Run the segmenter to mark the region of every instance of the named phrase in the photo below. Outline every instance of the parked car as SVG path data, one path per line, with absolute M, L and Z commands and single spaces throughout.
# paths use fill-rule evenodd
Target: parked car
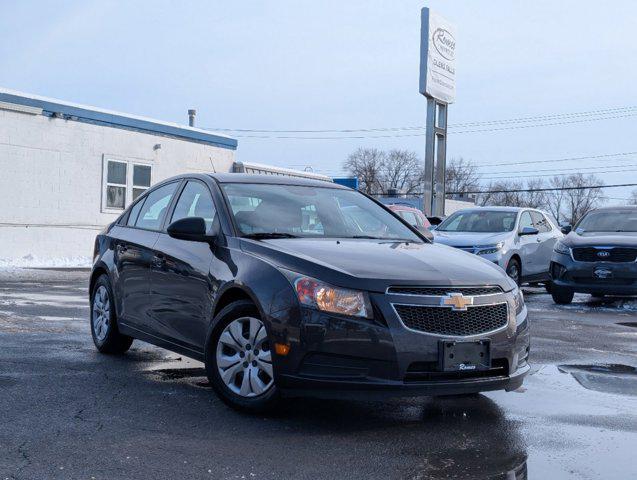
M 94 266 L 90 277 L 91 329 L 96 348 L 103 353 L 124 353 L 137 338 L 204 362 L 210 383 L 223 400 L 235 407 L 256 412 L 274 406 L 281 396 L 317 395 L 326 396 L 422 395 L 461 394 L 519 387 L 528 371 L 529 332 L 526 308 L 519 288 L 493 262 L 433 243 L 378 202 L 354 190 L 326 182 L 288 177 L 235 174 L 192 174 L 168 179 L 147 191 L 95 240 Z M 372 232 L 364 230 L 366 221 L 353 226 L 347 219 L 355 209 L 374 219 Z
M 552 297 L 557 304 L 571 303 L 575 292 L 592 294 L 597 297 L 608 295 L 637 295 L 637 207 L 609 207 L 590 211 L 576 224 L 574 230 L 569 226 L 564 226 L 565 237 L 555 245 L 551 263 L 551 275 L 553 283 Z
M 427 231 L 431 225 L 431 224 L 425 215 L 419 210 L 409 205 L 396 203 L 387 205 L 388 208 L 399 215 L 411 225 L 420 231 Z
M 475 207 L 477 208 L 459 210 L 448 217 L 433 231 L 435 242 L 452 246 L 477 255 L 498 265 L 519 285 L 526 282 L 548 282 L 550 261 L 555 242 L 564 236 L 556 222 L 547 213 L 534 209 L 511 207 Z

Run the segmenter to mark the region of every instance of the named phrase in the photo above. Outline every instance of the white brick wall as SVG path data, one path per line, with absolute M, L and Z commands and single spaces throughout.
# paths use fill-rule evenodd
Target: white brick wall
M 101 212 L 103 155 L 152 165 L 152 184 L 177 174 L 192 172 L 230 172 L 234 161 L 234 150 L 227 149 L 155 135 L 43 116 L 0 110 L 0 259 L 18 258 L 30 255 L 40 258 L 90 256 L 95 233 L 116 218 L 117 214 Z M 161 144 L 161 149 L 152 149 L 157 144 Z

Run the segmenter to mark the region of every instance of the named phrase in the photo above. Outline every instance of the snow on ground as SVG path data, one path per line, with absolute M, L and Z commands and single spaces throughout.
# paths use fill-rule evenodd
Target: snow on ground
M 86 256 L 64 257 L 40 257 L 29 254 L 23 257 L 17 258 L 0 258 L 0 270 L 9 270 L 27 268 L 91 268 L 91 258 Z
M 525 301 L 530 311 L 555 310 L 566 310 L 588 312 L 601 312 L 628 313 L 637 312 L 637 297 L 611 297 L 598 298 L 585 294 L 575 294 L 572 304 L 562 305 L 558 305 L 554 303 L 550 295 L 545 293 L 543 289 L 531 288 L 524 287 Z

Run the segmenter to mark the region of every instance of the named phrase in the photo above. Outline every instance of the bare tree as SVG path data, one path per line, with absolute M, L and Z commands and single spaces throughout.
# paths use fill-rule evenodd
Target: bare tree
M 480 183 L 480 176 L 475 165 L 470 160 L 466 160 L 462 157 L 455 158 L 452 158 L 446 167 L 445 175 L 446 191 L 453 192 L 464 193 L 478 190 Z
M 637 189 L 636 189 L 632 191 L 630 196 L 628 200 L 628 204 L 631 205 L 637 205 Z
M 568 183 L 568 187 L 580 187 L 577 189 L 565 190 L 566 206 L 570 223 L 574 224 L 587 212 L 606 200 L 603 194 L 602 188 L 595 188 L 596 185 L 603 185 L 603 181 L 594 175 L 585 176 L 580 173 L 567 176 Z
M 561 189 L 567 187 L 569 184 L 568 178 L 564 176 L 554 176 L 549 182 L 549 187 L 556 189 L 547 192 L 547 209 L 559 223 L 567 221 L 566 217 L 569 212 L 565 212 L 566 198 L 566 191 Z
M 491 181 L 484 190 L 486 193 L 481 194 L 477 201 L 478 204 L 482 206 L 524 206 L 524 197 L 523 192 L 519 191 L 525 189 L 522 183 L 509 180 Z
M 543 179 L 539 178 L 535 178 L 533 179 L 529 179 L 526 184 L 526 192 L 519 192 L 522 193 L 521 199 L 522 203 L 520 206 L 532 208 L 547 209 L 548 197 L 547 192 L 543 190 L 545 187 L 545 183 Z
M 409 194 L 417 191 L 420 185 L 419 178 L 419 173 L 421 169 L 420 161 L 416 153 L 412 151 L 402 150 L 391 150 L 386 155 L 380 167 L 381 173 L 381 182 L 383 191 L 387 192 L 388 190 L 393 189 L 400 193 Z
M 349 155 L 344 164 L 345 169 L 347 169 L 351 175 L 357 177 L 360 183 L 360 190 L 368 194 L 376 193 L 383 188 L 380 181 L 380 174 L 382 166 L 385 160 L 386 155 L 383 151 L 372 148 L 358 148 L 356 151 Z

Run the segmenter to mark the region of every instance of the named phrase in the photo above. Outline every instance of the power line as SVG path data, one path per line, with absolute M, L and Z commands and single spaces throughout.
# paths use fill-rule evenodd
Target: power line
M 588 119 L 588 121 L 604 120 L 606 116 L 618 113 L 632 112 L 637 109 L 637 106 L 626 106 L 624 107 L 612 107 L 588 111 L 534 116 L 519 117 L 506 119 L 489 120 L 481 121 L 473 121 L 448 125 L 448 129 L 467 127 L 523 123 L 533 123 L 551 121 L 559 119 L 578 117 L 603 117 L 595 119 Z M 254 133 L 301 134 L 346 133 L 356 133 L 391 132 L 424 130 L 427 126 L 414 126 L 387 127 L 367 128 L 329 129 L 282 130 L 270 129 L 214 128 L 206 128 L 208 129 L 223 132 Z M 253 137 L 245 136 L 248 139 Z M 303 137 L 293 137 L 296 138 L 305 138 Z M 313 139 L 317 137 L 309 137 Z
M 467 191 L 452 191 L 446 192 L 447 195 L 462 194 L 473 194 L 496 193 L 507 193 L 530 192 L 553 191 L 578 190 L 615 188 L 637 186 L 637 183 L 630 183 L 628 184 L 596 185 L 587 186 L 567 187 L 542 188 L 520 189 L 483 190 Z M 405 195 L 415 196 L 416 195 L 423 195 L 425 192 L 411 192 Z M 370 193 L 373 195 L 386 196 L 390 194 L 383 192 Z
M 630 183 L 628 184 L 598 185 L 588 186 L 565 187 L 553 188 L 516 189 L 500 190 L 475 191 L 459 192 L 445 192 L 448 194 L 472 194 L 495 193 L 505 193 L 528 192 L 555 191 L 577 190 L 596 189 L 616 188 L 637 186 L 637 183 Z
M 480 165 L 476 165 L 476 167 L 481 168 L 495 166 L 524 165 L 528 164 L 551 163 L 595 159 L 607 158 L 611 157 L 624 156 L 637 155 L 637 150 L 632 152 L 622 152 L 611 154 L 604 154 L 588 156 L 570 157 L 547 160 L 540 160 L 516 162 L 509 162 L 485 164 Z

